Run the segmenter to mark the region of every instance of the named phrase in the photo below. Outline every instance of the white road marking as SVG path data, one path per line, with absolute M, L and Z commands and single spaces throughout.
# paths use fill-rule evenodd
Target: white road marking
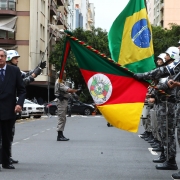
M 27 140 L 31 138 L 25 138 L 27 139 L 23 139 L 23 140 Z
M 41 131 L 41 133 L 45 132 L 46 131 Z
M 39 134 L 35 134 L 32 136 L 37 136 Z
M 148 149 L 152 155 L 157 155 L 159 154 L 154 151 L 151 150 L 154 148 L 148 148 Z
M 45 130 L 49 130 L 51 129 L 47 129 Z
M 15 145 L 19 143 L 20 142 L 15 142 L 11 145 Z

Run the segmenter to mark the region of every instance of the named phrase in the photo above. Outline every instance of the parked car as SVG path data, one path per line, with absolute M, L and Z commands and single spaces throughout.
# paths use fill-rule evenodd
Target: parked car
M 40 118 L 44 113 L 44 105 L 40 105 L 26 99 L 25 99 L 22 112 L 21 115 L 21 117 L 25 117 L 30 118 L 28 117 L 33 116 L 35 118 Z
M 72 105 L 72 106 L 71 110 L 72 114 L 78 114 L 87 115 L 91 115 L 93 111 L 94 112 L 95 111 L 95 107 L 91 104 L 87 104 L 82 102 L 78 100 L 73 100 Z M 53 100 L 55 101 L 52 101 L 45 105 L 45 113 L 48 114 L 48 110 L 51 115 L 56 115 L 57 113 L 57 99 Z

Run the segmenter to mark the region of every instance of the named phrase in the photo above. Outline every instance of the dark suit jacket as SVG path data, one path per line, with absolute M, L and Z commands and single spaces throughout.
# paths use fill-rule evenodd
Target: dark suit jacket
M 14 111 L 16 105 L 20 105 L 22 108 L 25 98 L 26 94 L 26 90 L 21 76 L 21 73 L 18 67 L 9 65 L 6 66 L 5 78 L 3 82 L 1 80 L 0 85 L 0 120 L 16 119 L 15 118 L 16 115 Z M 18 100 L 16 100 L 16 97 L 18 97 Z

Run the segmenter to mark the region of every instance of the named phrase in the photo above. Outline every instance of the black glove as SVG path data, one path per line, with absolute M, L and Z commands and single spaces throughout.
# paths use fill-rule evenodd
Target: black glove
M 144 78 L 144 74 L 142 73 L 136 73 L 132 76 L 136 79 L 139 80 L 143 80 Z
M 39 64 L 39 66 L 42 70 L 43 69 L 46 67 L 46 61 L 42 62 Z
M 37 76 L 41 74 L 41 68 L 37 67 L 39 68 L 37 68 L 34 70 L 34 74 Z

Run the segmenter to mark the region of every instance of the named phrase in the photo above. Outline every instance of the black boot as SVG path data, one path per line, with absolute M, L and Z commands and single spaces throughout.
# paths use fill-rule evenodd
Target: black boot
M 178 168 L 177 164 L 176 163 L 175 157 L 173 158 L 172 158 L 167 161 L 167 160 L 163 163 L 162 164 L 158 164 L 156 165 L 156 169 L 161 170 L 177 170 Z
M 159 148 L 153 148 L 152 151 L 161 152 L 163 151 L 163 148 L 161 147 L 157 147 Z
M 152 132 L 149 132 L 149 136 L 146 138 L 144 138 L 145 141 L 149 141 L 154 139 L 153 138 Z
M 154 148 L 160 148 L 161 146 L 161 144 L 159 143 L 154 143 L 156 144 L 151 144 L 151 147 Z
M 69 139 L 65 137 L 64 136 L 62 131 L 58 131 L 57 141 L 69 141 Z
M 151 144 L 155 143 L 155 139 L 153 139 L 149 141 L 147 142 Z
M 178 173 L 174 173 L 172 174 L 172 178 L 175 180 L 180 180 L 180 170 Z
M 148 131 L 145 131 L 139 135 L 144 136 L 147 132 Z
M 141 136 L 141 138 L 144 138 L 142 139 L 147 138 L 148 138 L 150 134 L 151 133 L 146 131 L 146 134 Z
M 166 161 L 166 158 L 164 154 L 164 151 L 162 151 L 161 154 L 157 159 L 153 159 L 153 162 L 156 163 L 162 163 Z

